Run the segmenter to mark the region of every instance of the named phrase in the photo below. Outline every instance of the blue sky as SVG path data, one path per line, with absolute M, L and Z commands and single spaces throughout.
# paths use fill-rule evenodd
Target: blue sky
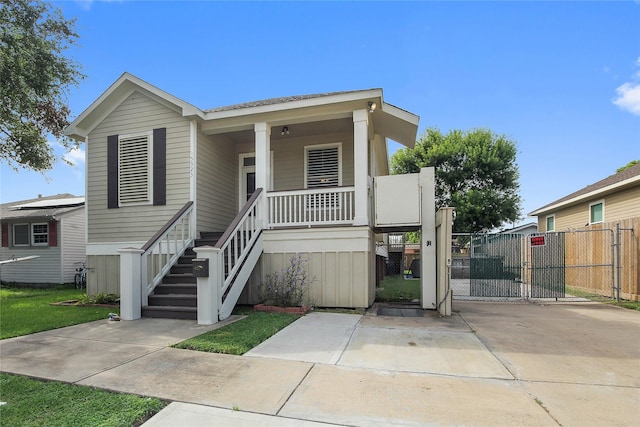
M 78 115 L 125 71 L 203 109 L 272 97 L 382 87 L 386 101 L 421 116 L 419 134 L 432 125 L 443 131 L 484 127 L 517 141 L 523 214 L 614 173 L 615 169 L 640 156 L 640 2 L 237 2 L 55 1 L 67 18 L 76 17 L 80 46 L 69 52 L 82 66 L 87 78 L 68 93 L 73 118 Z M 60 162 L 46 175 L 21 170 L 17 173 L 1 163 L 0 202 L 6 202 L 59 193 L 84 194 L 84 150 L 65 155 L 76 164 L 75 168 Z

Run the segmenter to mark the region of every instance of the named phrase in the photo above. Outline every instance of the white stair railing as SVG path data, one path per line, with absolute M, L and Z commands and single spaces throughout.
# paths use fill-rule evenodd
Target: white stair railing
M 198 324 L 210 324 L 229 317 L 262 252 L 262 232 L 264 221 L 261 210 L 263 191 L 260 187 L 252 195 L 243 208 L 238 214 L 214 247 L 199 247 L 194 249 L 198 255 L 209 259 L 209 278 L 198 278 Z
M 193 243 L 195 234 L 195 227 L 192 220 L 193 202 L 187 202 L 184 207 L 173 216 L 142 248 L 141 262 L 142 306 L 147 305 L 148 297 L 162 280 L 165 275 L 169 273 L 170 269 Z

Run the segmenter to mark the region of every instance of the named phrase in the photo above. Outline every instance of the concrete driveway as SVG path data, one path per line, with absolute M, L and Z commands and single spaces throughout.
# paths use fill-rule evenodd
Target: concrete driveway
M 244 356 L 228 356 L 167 348 L 171 344 L 211 328 L 196 326 L 193 322 L 150 319 L 132 322 L 98 322 L 0 341 L 0 370 L 168 399 L 174 402 L 146 423 L 150 426 L 199 425 L 281 426 L 333 424 L 357 426 L 480 425 L 591 426 L 635 425 L 640 416 L 640 313 L 594 303 L 538 305 L 501 303 L 455 302 L 453 317 L 443 319 L 428 310 L 423 318 L 405 318 L 311 312 Z

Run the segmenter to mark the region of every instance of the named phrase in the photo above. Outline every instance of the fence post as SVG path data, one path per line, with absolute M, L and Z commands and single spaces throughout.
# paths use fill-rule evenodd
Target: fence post
M 218 322 L 219 304 L 219 292 L 220 286 L 219 279 L 221 271 L 219 266 L 222 253 L 219 249 L 209 246 L 197 247 L 193 249 L 199 258 L 207 259 L 209 264 L 209 273 L 208 277 L 197 277 L 197 323 L 205 325 L 214 324 Z
M 135 320 L 141 318 L 141 254 L 145 251 L 135 248 L 123 248 L 118 250 L 120 257 L 120 317 L 124 320 Z
M 615 261 L 616 265 L 615 267 L 616 277 L 616 300 L 620 302 L 621 280 L 621 267 L 622 269 L 621 262 L 621 233 L 620 224 L 619 221 L 616 225 L 616 243 L 615 241 L 616 255 Z

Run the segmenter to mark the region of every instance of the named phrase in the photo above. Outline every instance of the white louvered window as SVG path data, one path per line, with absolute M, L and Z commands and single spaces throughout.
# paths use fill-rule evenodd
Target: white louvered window
M 132 135 L 120 136 L 119 141 L 119 202 L 121 206 L 127 205 L 144 204 L 151 203 L 152 174 L 151 172 L 152 158 L 151 160 L 152 152 L 151 147 L 152 133 Z
M 341 166 L 341 143 L 328 145 L 312 146 L 305 147 L 305 188 L 311 188 L 334 187 L 342 185 Z

